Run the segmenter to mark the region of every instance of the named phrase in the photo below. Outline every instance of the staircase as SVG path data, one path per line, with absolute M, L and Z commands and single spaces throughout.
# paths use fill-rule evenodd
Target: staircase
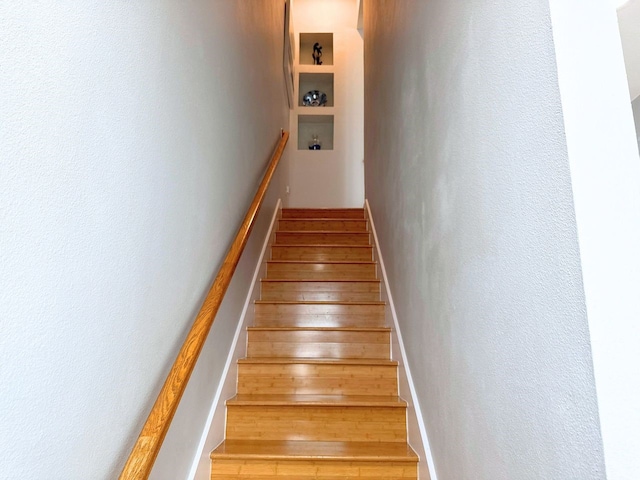
M 406 403 L 398 397 L 397 362 L 390 361 L 390 329 L 385 326 L 385 305 L 380 300 L 380 286 L 364 209 L 283 209 L 264 278 L 261 282 L 261 299 L 255 304 L 255 325 L 248 329 L 247 357 L 238 362 L 237 396 L 227 401 L 226 440 L 211 453 L 212 479 L 293 480 L 322 479 L 396 480 L 417 478 L 417 456 L 407 443 Z

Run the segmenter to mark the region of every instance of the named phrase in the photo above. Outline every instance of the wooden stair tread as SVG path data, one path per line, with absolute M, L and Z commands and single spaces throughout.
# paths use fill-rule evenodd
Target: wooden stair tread
M 325 218 L 353 218 L 362 220 L 366 219 L 364 208 L 349 208 L 345 209 L 325 208 L 283 208 L 281 219 L 289 219 L 301 217 L 310 218 L 322 217 Z
M 364 231 L 354 231 L 350 232 L 344 231 L 276 231 L 275 236 L 275 242 L 274 246 L 287 246 L 291 244 L 302 245 L 356 245 L 371 246 L 371 233 Z
M 374 261 L 364 261 L 342 260 L 324 260 L 320 261 L 312 260 L 269 260 L 265 263 L 272 264 L 341 264 L 339 265 L 348 264 L 367 264 L 365 265 L 378 264 Z
M 278 244 L 271 247 L 284 248 L 294 247 L 317 248 L 362 248 L 371 249 L 374 247 L 371 245 L 335 244 Z M 335 232 L 338 233 L 346 233 L 344 232 Z M 363 232 L 355 232 L 358 233 L 365 233 Z
M 381 297 L 381 284 L 379 279 L 366 278 L 363 282 L 357 280 L 337 281 L 332 281 L 330 276 L 327 281 L 321 278 L 311 280 L 307 279 L 296 281 L 292 279 L 281 278 L 277 279 L 269 279 L 260 283 L 260 300 L 300 301 L 379 301 Z
M 347 212 L 351 211 L 356 212 L 364 212 L 364 207 L 283 207 L 281 211 L 285 212 L 318 211 L 328 211 Z
M 350 461 L 372 461 L 376 462 L 387 461 L 405 461 L 418 462 L 418 456 L 408 444 L 397 442 L 337 442 L 315 441 L 270 441 L 248 440 L 225 440 L 210 455 L 212 459 L 234 459 L 238 458 L 253 459 L 294 460 L 327 460 Z
M 337 261 L 326 260 L 322 261 L 312 260 L 275 260 L 266 262 L 266 277 L 274 279 L 331 279 L 336 278 L 357 279 L 361 278 L 370 279 L 377 279 L 377 266 L 376 262 L 370 261 L 347 261 L 341 260 Z
M 329 211 L 346 212 L 350 211 L 359 212 L 364 212 L 364 207 L 283 207 L 282 210 L 284 212 L 289 212 L 312 211 Z
M 268 283 L 272 282 L 289 283 L 307 283 L 311 282 L 316 283 L 351 283 L 355 282 L 362 283 L 379 283 L 382 281 L 379 279 L 358 279 L 360 278 L 352 279 L 337 278 L 335 279 L 283 279 L 263 278 L 259 281 Z M 318 262 L 321 263 L 328 263 L 326 262 Z M 317 263 L 315 262 L 308 262 L 311 263 Z
M 352 232 L 368 232 L 368 225 L 367 220 L 363 219 L 318 218 L 280 218 L 278 221 L 277 231 L 319 231 L 324 230 L 329 231 Z
M 278 230 L 277 233 L 296 234 L 331 234 L 346 235 L 344 234 L 351 235 L 370 235 L 370 231 L 349 231 L 327 230 Z
M 387 333 L 391 332 L 391 327 L 369 327 L 365 326 L 359 327 L 310 327 L 288 326 L 250 326 L 246 328 L 249 331 L 271 331 L 282 332 L 291 331 L 298 332 L 302 331 L 323 332 L 378 332 Z
M 326 365 L 347 365 L 351 366 L 356 365 L 375 366 L 379 365 L 388 366 L 397 366 L 398 362 L 393 360 L 383 359 L 353 358 L 316 358 L 294 357 L 247 357 L 238 360 L 238 364 L 303 364 Z
M 344 395 L 309 395 L 305 394 L 271 395 L 249 395 L 239 394 L 226 401 L 226 406 L 293 406 L 338 407 L 384 407 L 407 408 L 407 403 L 399 397 L 387 396 L 355 395 L 348 396 Z
M 385 301 L 301 301 L 292 301 L 270 300 L 255 300 L 255 304 L 271 304 L 294 305 L 385 305 Z
M 287 213 L 308 212 L 356 212 L 360 213 L 361 211 L 364 215 L 364 207 L 283 207 L 282 211 Z
M 367 220 L 363 218 L 350 218 L 328 217 L 296 217 L 294 218 L 281 218 L 278 220 L 285 221 L 325 221 L 346 222 L 362 222 Z
M 298 224 L 298 226 L 311 223 L 329 225 L 340 227 L 348 229 L 354 227 L 365 227 L 361 230 L 366 232 L 367 220 L 363 218 L 349 218 L 327 217 L 298 217 L 294 218 L 278 218 L 279 227 L 283 224 Z

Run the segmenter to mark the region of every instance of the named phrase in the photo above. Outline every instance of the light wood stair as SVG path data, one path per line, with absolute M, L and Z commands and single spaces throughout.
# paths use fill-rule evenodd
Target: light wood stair
M 398 397 L 398 364 L 390 359 L 390 330 L 385 324 L 385 305 L 380 300 L 380 283 L 373 257 L 371 241 L 363 209 L 283 209 L 265 275 L 261 282 L 261 299 L 255 303 L 255 324 L 248 328 L 247 357 L 238 361 L 237 395 L 227 401 L 226 440 L 211 453 L 211 479 L 288 480 L 333 480 L 342 479 L 377 480 L 417 479 L 417 456 L 407 443 L 406 402 Z

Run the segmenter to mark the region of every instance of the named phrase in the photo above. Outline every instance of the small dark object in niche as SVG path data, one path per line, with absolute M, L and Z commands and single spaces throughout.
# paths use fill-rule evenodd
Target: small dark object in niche
M 322 65 L 322 62 L 320 58 L 322 57 L 322 46 L 318 43 L 316 42 L 313 47 L 313 51 L 312 56 L 314 61 L 314 65 Z

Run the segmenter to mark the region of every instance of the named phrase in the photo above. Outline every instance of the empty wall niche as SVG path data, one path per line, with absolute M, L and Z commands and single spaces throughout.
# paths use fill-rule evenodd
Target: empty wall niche
M 298 115 L 298 150 L 314 150 L 309 148 L 314 142 L 314 137 L 317 137 L 317 140 L 320 145 L 320 150 L 333 150 L 334 124 L 334 115 Z
M 317 43 L 321 48 L 321 58 L 320 56 L 321 65 L 333 65 L 333 33 L 300 33 L 300 54 L 299 61 L 300 65 L 315 65 L 314 56 L 314 45 Z
M 299 73 L 299 106 L 305 106 L 303 99 L 308 92 L 315 91 L 319 91 L 327 95 L 327 101 L 325 106 L 334 106 L 334 73 Z

